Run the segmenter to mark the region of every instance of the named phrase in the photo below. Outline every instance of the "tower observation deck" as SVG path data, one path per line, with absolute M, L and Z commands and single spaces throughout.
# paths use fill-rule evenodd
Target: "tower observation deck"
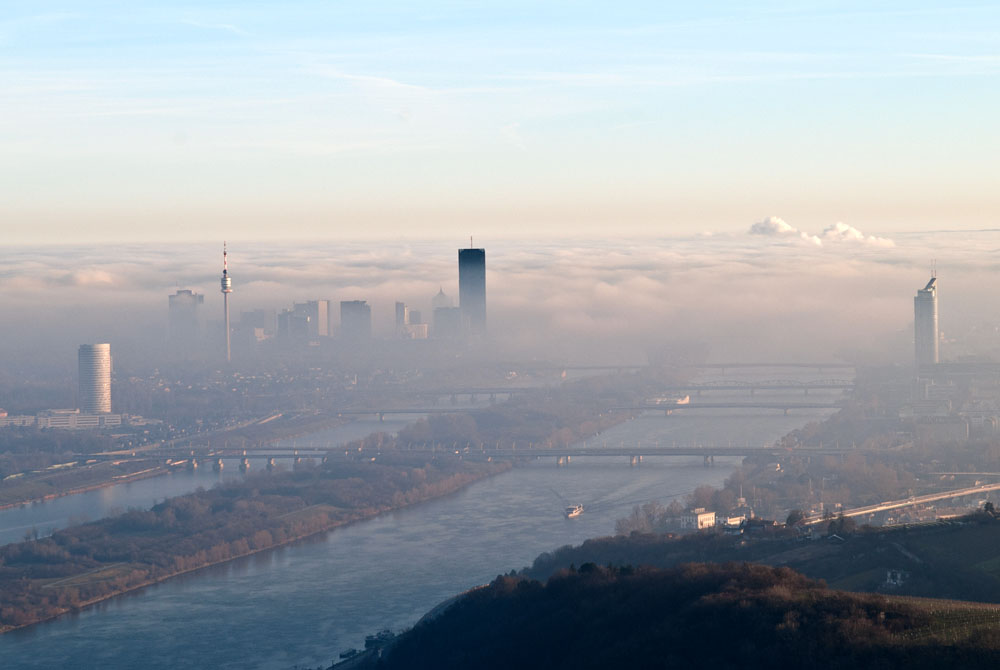
M 224 316 L 225 344 L 226 358 L 227 362 L 231 362 L 231 336 L 230 317 L 228 301 L 229 294 L 232 292 L 232 280 L 228 273 L 228 257 L 226 244 L 224 242 L 223 261 L 223 270 L 221 280 L 221 291 L 224 301 Z

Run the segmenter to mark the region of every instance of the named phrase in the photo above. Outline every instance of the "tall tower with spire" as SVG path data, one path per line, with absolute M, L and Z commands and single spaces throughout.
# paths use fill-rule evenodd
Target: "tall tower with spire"
M 917 295 L 914 299 L 914 325 L 915 361 L 918 374 L 923 370 L 938 363 L 939 357 L 938 303 L 936 289 L 936 268 L 924 289 L 918 290 Z
M 224 241 L 223 264 L 223 270 L 221 280 L 221 290 L 224 300 L 224 320 L 226 351 L 227 362 L 231 362 L 231 338 L 230 317 L 228 301 L 229 294 L 232 292 L 232 281 L 228 273 L 227 245 Z

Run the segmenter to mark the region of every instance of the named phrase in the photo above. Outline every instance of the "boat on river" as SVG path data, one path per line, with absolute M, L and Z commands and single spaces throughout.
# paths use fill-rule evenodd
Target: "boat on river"
M 581 515 L 583 513 L 584 509 L 583 505 L 579 504 L 570 506 L 565 509 L 565 514 L 566 518 L 574 518 Z

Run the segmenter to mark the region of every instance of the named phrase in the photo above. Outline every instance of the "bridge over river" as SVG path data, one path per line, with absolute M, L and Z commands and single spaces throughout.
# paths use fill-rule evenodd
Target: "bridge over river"
M 244 466 L 252 459 L 265 459 L 271 467 L 277 459 L 293 459 L 297 462 L 307 459 L 338 460 L 375 460 L 383 456 L 404 454 L 429 458 L 458 455 L 463 458 L 517 460 L 552 458 L 557 466 L 567 465 L 574 459 L 597 457 L 623 457 L 633 466 L 639 465 L 644 457 L 702 457 L 705 465 L 713 465 L 715 457 L 742 457 L 762 455 L 777 458 L 832 455 L 840 456 L 853 452 L 867 453 L 871 450 L 845 446 L 807 447 L 790 448 L 771 445 L 730 444 L 710 445 L 701 444 L 683 445 L 661 445 L 657 443 L 623 443 L 617 446 L 595 446 L 556 447 L 529 445 L 470 446 L 438 444 L 429 447 L 424 445 L 388 450 L 376 448 L 347 449 L 341 444 L 304 442 L 290 446 L 269 446 L 259 449 L 207 449 L 197 454 L 199 460 L 219 461 L 232 458 L 242 459 Z
M 779 410 L 787 414 L 794 409 L 838 409 L 842 407 L 842 403 L 831 401 L 817 401 L 809 402 L 770 400 L 768 401 L 702 401 L 681 403 L 673 402 L 654 404 L 642 404 L 624 405 L 608 407 L 607 411 L 660 411 L 668 415 L 677 410 L 731 409 L 752 409 Z M 488 408 L 483 408 L 401 407 L 372 407 L 336 410 L 339 416 L 373 416 L 381 420 L 390 415 L 421 415 L 465 413 L 474 413 Z

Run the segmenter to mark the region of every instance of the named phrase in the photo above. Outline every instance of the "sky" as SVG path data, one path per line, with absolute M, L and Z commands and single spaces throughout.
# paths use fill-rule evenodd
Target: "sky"
M 207 240 L 466 239 L 471 233 L 488 240 L 528 236 L 737 234 L 772 215 L 816 235 L 839 222 L 876 237 L 902 232 L 993 228 L 1000 199 L 994 160 L 1000 151 L 1000 4 L 993 2 L 694 2 L 340 1 L 63 2 L 6 0 L 0 9 L 0 228 L 9 244 Z

